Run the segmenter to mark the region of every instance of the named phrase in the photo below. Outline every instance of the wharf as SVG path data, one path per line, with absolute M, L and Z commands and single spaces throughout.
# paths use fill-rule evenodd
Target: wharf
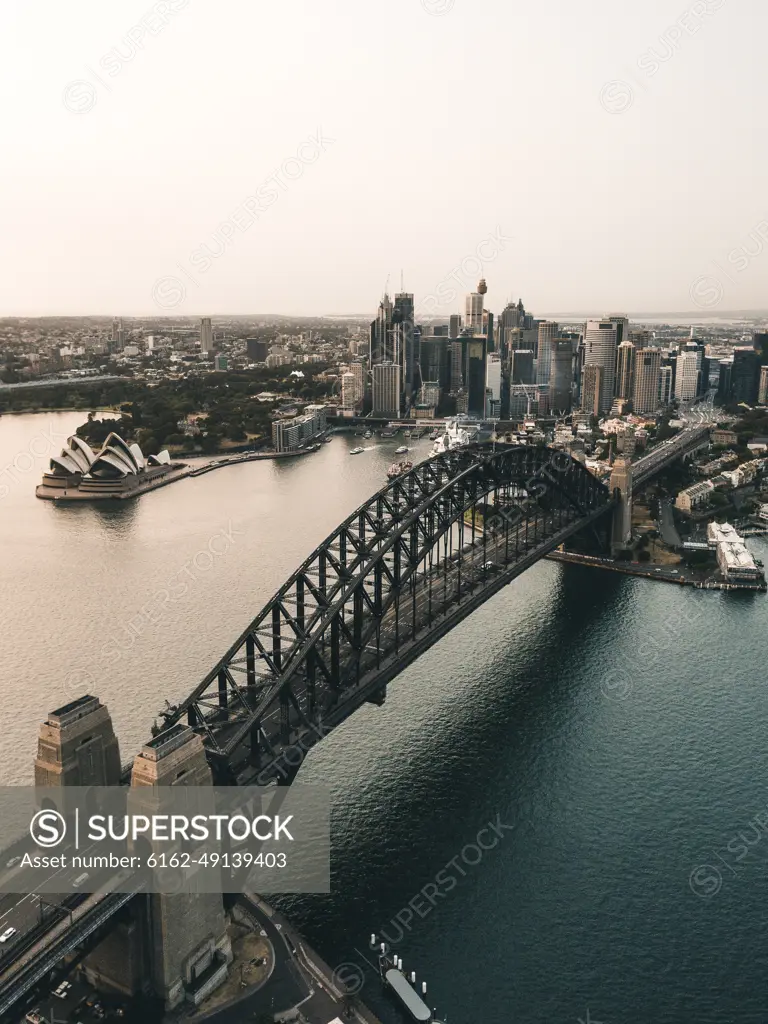
M 657 566 L 651 564 L 629 563 L 619 562 L 613 559 L 554 550 L 545 556 L 549 560 L 594 567 L 662 582 L 709 590 L 765 592 L 768 588 L 765 581 L 756 584 L 730 582 L 717 576 L 712 576 L 693 569 L 677 570 L 667 565 Z
M 192 468 L 188 475 L 192 477 L 197 477 L 221 468 L 232 465 L 255 461 L 282 460 L 304 456 L 320 449 L 320 444 L 315 444 L 303 449 L 286 452 L 261 452 L 243 453 L 214 460 L 196 468 Z

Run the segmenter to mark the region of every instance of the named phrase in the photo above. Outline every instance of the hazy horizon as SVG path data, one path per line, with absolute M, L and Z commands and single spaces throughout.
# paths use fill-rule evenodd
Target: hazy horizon
M 642 310 L 722 316 L 721 310 L 763 310 L 768 220 L 760 169 L 767 144 L 756 120 L 766 93 L 758 51 L 768 13 L 756 0 L 655 0 L 631 6 L 593 0 L 576 8 L 564 1 L 515 7 L 499 0 L 393 0 L 377 9 L 347 0 L 256 5 L 234 0 L 218 9 L 195 0 L 124 0 L 108 5 L 82 0 L 66 5 L 7 0 L 0 12 L 0 96 L 4 133 L 0 316 L 252 315 L 252 308 L 282 309 L 285 316 L 373 315 L 384 288 L 413 292 L 422 318 L 459 312 L 481 274 L 488 282 L 487 307 L 498 312 L 511 297 L 542 317 L 550 310 Z

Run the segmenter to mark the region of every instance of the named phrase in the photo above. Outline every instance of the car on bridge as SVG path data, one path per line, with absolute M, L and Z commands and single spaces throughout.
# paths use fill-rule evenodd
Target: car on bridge
M 499 566 L 495 562 L 491 561 L 486 561 L 482 567 L 483 571 L 488 572 L 498 570 Z
M 13 927 L 8 927 L 0 936 L 0 943 L 5 943 L 9 940 L 15 935 L 17 930 Z

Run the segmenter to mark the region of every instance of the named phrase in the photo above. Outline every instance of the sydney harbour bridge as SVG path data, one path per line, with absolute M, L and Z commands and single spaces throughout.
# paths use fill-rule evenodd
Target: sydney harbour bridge
M 607 487 L 568 454 L 534 446 L 474 445 L 431 458 L 390 483 L 349 516 L 292 575 L 185 701 L 164 714 L 166 727 L 182 720 L 202 735 L 217 784 L 291 782 L 307 750 L 366 702 L 382 703 L 388 682 L 470 613 L 546 553 L 609 514 L 615 500 Z
M 631 493 L 606 485 L 569 454 L 544 447 L 498 444 L 471 445 L 434 457 L 395 479 L 348 516 L 289 578 L 186 699 L 162 712 L 163 722 L 151 744 L 161 744 L 169 730 L 199 736 L 215 785 L 283 785 L 292 782 L 310 748 L 366 703 L 382 704 L 389 682 L 468 615 L 540 559 L 570 539 L 605 549 L 619 522 L 626 522 Z M 48 983 L 73 955 L 85 956 L 138 897 L 110 891 L 106 884 L 98 893 L 66 896 L 56 917 L 32 922 L 7 952 L 0 967 L 0 1020 L 37 986 Z M 688 427 L 631 466 L 640 487 L 677 459 L 708 443 L 709 426 Z M 105 708 L 91 695 L 52 714 L 61 716 L 85 701 L 104 713 Z M 166 954 L 183 962 L 187 952 L 168 949 Z M 121 782 L 130 782 L 130 770 L 123 770 Z

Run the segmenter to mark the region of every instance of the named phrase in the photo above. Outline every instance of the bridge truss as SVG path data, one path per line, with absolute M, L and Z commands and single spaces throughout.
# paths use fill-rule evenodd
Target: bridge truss
M 474 445 L 431 458 L 389 484 L 360 507 L 319 546 L 280 589 L 187 699 L 163 712 L 165 727 L 184 720 L 202 736 L 217 784 L 285 782 L 292 780 L 307 751 L 365 702 L 382 703 L 388 681 L 493 594 L 544 555 L 612 509 L 613 497 L 605 486 L 568 454 L 531 446 Z

